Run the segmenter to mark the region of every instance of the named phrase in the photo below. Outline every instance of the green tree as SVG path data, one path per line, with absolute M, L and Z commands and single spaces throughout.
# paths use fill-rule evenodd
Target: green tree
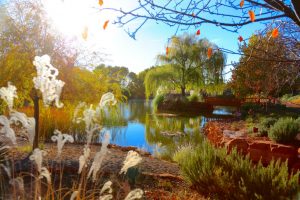
M 180 89 L 182 96 L 185 96 L 187 87 L 200 87 L 206 85 L 223 83 L 222 73 L 224 68 L 226 57 L 223 53 L 219 51 L 217 46 L 204 39 L 197 40 L 196 36 L 190 35 L 183 35 L 179 37 L 173 36 L 167 49 L 168 50 L 167 54 L 158 55 L 158 60 L 165 64 L 165 65 L 153 69 L 148 72 L 145 78 L 146 97 L 149 97 L 151 93 L 155 93 L 159 86 L 163 86 L 172 89 Z M 209 49 L 213 51 L 212 56 L 208 55 L 208 51 Z

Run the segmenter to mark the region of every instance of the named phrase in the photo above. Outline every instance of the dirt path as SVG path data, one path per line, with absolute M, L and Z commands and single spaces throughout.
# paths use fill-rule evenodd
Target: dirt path
M 145 192 L 145 199 L 164 200 L 170 199 L 175 200 L 179 199 L 196 200 L 205 199 L 196 192 L 190 189 L 188 185 L 180 175 L 179 165 L 156 158 L 145 152 L 139 152 L 142 157 L 142 161 L 139 165 L 139 170 L 144 177 L 142 181 L 138 183 L 138 187 L 142 188 Z M 133 147 L 121 147 L 113 145 L 109 145 L 108 152 L 103 161 L 101 169 L 105 174 L 117 175 L 121 168 L 129 150 L 136 149 Z M 83 152 L 83 144 L 65 144 L 62 152 L 61 159 L 64 163 L 66 172 L 77 176 L 77 172 L 79 167 L 78 158 Z M 44 158 L 44 163 L 53 175 L 57 169 L 53 163 L 53 162 L 57 163 L 60 159 L 57 159 L 57 148 L 55 143 L 45 143 L 43 149 L 48 153 Z M 22 142 L 18 142 L 18 149 L 11 149 L 10 156 L 13 159 L 18 162 L 29 155 L 24 150 L 28 144 Z M 96 152 L 100 150 L 101 144 L 91 145 L 91 163 Z M 32 165 L 25 167 L 26 169 L 32 168 Z M 20 172 L 25 168 L 23 167 L 19 167 Z
M 141 171 L 144 173 L 149 173 L 158 175 L 161 174 L 168 174 L 180 177 L 179 168 L 177 164 L 158 159 L 152 156 L 145 152 L 139 152 L 143 159 L 139 166 Z M 136 148 L 132 147 L 121 147 L 113 145 L 109 145 L 108 152 L 104 158 L 102 166 L 110 172 L 119 172 L 122 167 L 124 161 L 126 157 L 128 151 Z M 78 162 L 79 156 L 83 154 L 83 145 L 79 144 L 65 144 L 62 151 L 61 160 L 67 163 L 74 163 Z M 57 149 L 56 144 L 52 143 L 47 143 L 44 145 L 44 149 L 47 153 L 44 158 L 45 162 L 52 160 L 58 161 L 57 154 Z M 22 150 L 22 146 L 19 146 L 18 149 L 12 150 L 11 154 L 14 160 L 19 160 L 25 158 L 28 154 Z M 91 145 L 91 154 L 90 158 L 93 159 L 97 151 L 100 151 L 101 145 Z M 75 170 L 79 166 L 72 166 Z

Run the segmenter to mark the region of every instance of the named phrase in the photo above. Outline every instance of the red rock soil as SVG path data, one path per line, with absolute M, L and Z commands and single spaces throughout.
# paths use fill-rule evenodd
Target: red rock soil
M 139 183 L 139 187 L 145 191 L 145 199 L 170 199 L 179 200 L 183 199 L 200 200 L 205 198 L 194 191 L 193 191 L 180 175 L 179 168 L 177 164 L 158 159 L 145 152 L 139 152 L 142 156 L 142 161 L 139 165 L 140 172 L 147 178 Z M 121 147 L 113 145 L 109 145 L 108 148 L 109 152 L 105 157 L 101 169 L 110 174 L 117 174 L 121 168 L 124 160 L 129 150 L 134 150 L 139 151 L 133 147 Z M 79 156 L 83 153 L 83 144 L 71 144 L 65 143 L 61 157 L 64 162 L 78 161 Z M 44 158 L 44 162 L 57 160 L 56 154 L 57 150 L 55 143 L 44 143 L 44 150 L 48 153 Z M 21 150 L 23 146 L 28 145 L 26 142 L 18 141 L 18 148 L 10 150 L 10 155 L 15 161 L 26 157 L 28 154 Z M 93 158 L 96 152 L 100 150 L 101 146 L 100 144 L 91 145 L 91 158 Z M 75 167 L 67 169 L 76 175 L 78 170 L 78 164 Z
M 243 137 L 229 138 L 223 135 L 223 130 L 242 131 L 246 131 L 246 125 L 244 121 L 238 121 L 240 122 L 235 122 L 233 127 L 233 123 L 217 122 L 210 122 L 205 125 L 204 131 L 209 141 L 213 144 L 218 147 L 226 147 L 230 151 L 234 147 L 243 154 L 245 155 L 249 154 L 251 160 L 255 163 L 261 161 L 263 165 L 268 165 L 272 159 L 279 159 L 283 161 L 288 160 L 289 169 L 294 170 L 300 170 L 300 160 L 298 150 L 300 144 L 279 144 L 272 141 L 267 137 L 258 137 L 246 135 Z

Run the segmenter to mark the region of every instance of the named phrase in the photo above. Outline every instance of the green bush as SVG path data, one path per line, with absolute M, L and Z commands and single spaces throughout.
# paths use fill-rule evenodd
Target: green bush
M 285 143 L 292 142 L 299 131 L 299 127 L 300 127 L 296 120 L 295 120 L 292 118 L 280 118 L 270 129 L 268 136 L 273 140 L 279 143 Z
M 156 95 L 152 102 L 152 104 L 155 110 L 156 108 L 157 110 L 158 105 L 162 103 L 163 102 L 165 97 L 164 98 L 164 94 L 158 94 L 160 95 Z
M 289 99 L 294 95 L 290 94 L 286 94 L 284 95 L 279 99 L 284 102 L 289 101 Z
M 198 146 L 194 148 L 190 146 L 183 148 L 174 155 L 173 159 L 178 162 L 184 177 L 197 191 L 213 199 L 290 199 L 294 197 L 299 190 L 299 182 L 298 184 L 299 173 L 289 175 L 287 163 L 272 162 L 269 166 L 265 167 L 260 163 L 254 166 L 248 156 L 246 157 L 241 156 L 235 149 L 228 156 L 225 149 L 215 149 L 212 145 L 207 142 L 203 142 Z
M 298 117 L 295 121 L 299 126 L 300 128 L 300 117 Z
M 286 102 L 291 101 L 297 99 L 299 99 L 300 97 L 300 95 L 296 95 L 294 96 L 291 94 L 287 94 L 283 95 L 280 99 L 281 101 Z
M 188 100 L 191 102 L 197 102 L 201 99 L 200 98 L 197 94 L 194 94 L 190 96 L 189 95 Z
M 262 136 L 268 136 L 268 133 L 271 126 L 274 125 L 277 120 L 277 119 L 272 117 L 268 117 L 266 118 L 261 118 L 260 121 L 259 126 L 258 124 L 259 134 L 257 135 Z

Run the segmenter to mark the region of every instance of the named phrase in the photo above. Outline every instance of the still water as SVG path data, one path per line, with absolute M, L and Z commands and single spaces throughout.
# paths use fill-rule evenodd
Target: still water
M 147 102 L 143 100 L 132 100 L 127 103 L 119 105 L 118 117 L 122 119 L 122 124 L 108 127 L 107 126 L 102 129 L 102 133 L 109 130 L 111 134 L 111 139 L 110 143 L 122 146 L 134 146 L 149 152 L 153 153 L 167 145 L 169 149 L 175 148 L 176 144 L 179 144 L 184 141 L 190 140 L 195 142 L 201 133 L 200 130 L 206 122 L 212 118 L 216 118 L 229 117 L 234 112 L 233 108 L 229 108 L 221 107 L 215 108 L 214 112 L 210 115 L 200 114 L 198 116 L 186 117 L 173 115 L 157 114 L 153 109 L 151 102 Z

